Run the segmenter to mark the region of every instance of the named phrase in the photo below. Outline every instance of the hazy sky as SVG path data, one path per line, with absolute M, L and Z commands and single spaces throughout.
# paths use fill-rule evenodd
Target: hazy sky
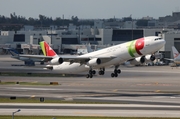
M 30 18 L 28 17 L 38 18 L 39 14 L 54 18 L 63 16 L 63 13 L 66 19 L 70 19 L 72 15 L 77 16 L 81 19 L 81 18 L 85 19 L 90 18 L 94 19 L 98 18 L 103 19 L 112 18 L 115 16 L 116 18 L 120 18 L 129 16 L 132 14 L 133 19 L 134 18 L 141 18 L 145 16 L 149 16 L 152 17 L 157 18 L 161 16 L 172 15 L 172 12 L 180 12 L 180 0 L 0 0 L 0 15 L 3 15 L 9 17 L 11 13 L 15 12 L 17 16 L 18 15 L 25 16 L 23 17 Z

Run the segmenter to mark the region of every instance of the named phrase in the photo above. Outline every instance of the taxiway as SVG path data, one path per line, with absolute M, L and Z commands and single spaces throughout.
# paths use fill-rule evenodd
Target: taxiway
M 8 97 L 12 96 L 28 98 L 31 97 L 43 97 L 47 99 L 72 100 L 96 102 L 107 102 L 118 103 L 119 107 L 113 107 L 112 105 L 108 107 L 100 107 L 99 105 L 93 106 L 92 104 L 90 109 L 88 106 L 82 107 L 76 104 L 74 109 L 72 105 L 63 107 L 64 106 L 55 107 L 51 105 L 42 104 L 43 107 L 34 106 L 33 110 L 28 104 L 23 106 L 19 104 L 15 106 L 8 106 L 8 104 L 4 105 L 0 104 L 0 115 L 5 114 L 5 111 L 8 112 L 18 107 L 24 109 L 24 114 L 22 110 L 21 114 L 28 115 L 28 114 L 32 115 L 32 113 L 37 114 L 39 109 L 39 115 L 47 114 L 61 115 L 57 112 L 63 112 L 62 115 L 70 115 L 81 116 L 88 115 L 117 116 L 143 116 L 154 117 L 152 116 L 161 117 L 179 117 L 180 101 L 180 68 L 172 68 L 168 66 L 151 66 L 133 67 L 129 67 L 121 66 L 122 73 L 120 74 L 118 78 L 111 78 L 110 75 L 113 70 L 113 68 L 106 69 L 105 75 L 101 76 L 97 75 L 90 79 L 85 78 L 84 73 L 82 73 L 82 76 L 72 77 L 30 77 L 8 76 L 1 75 L 0 80 L 3 82 L 37 82 L 46 83 L 53 82 L 57 82 L 61 85 L 49 86 L 38 86 L 12 85 L 0 85 L 0 97 Z M 48 72 L 53 73 L 59 73 L 45 70 L 42 70 L 42 65 L 37 68 L 33 67 L 15 66 L 11 66 L 11 64 L 23 64 L 23 62 L 11 60 L 9 61 L 0 59 L 0 72 L 6 71 L 21 72 L 30 72 L 34 73 L 37 72 L 44 73 Z

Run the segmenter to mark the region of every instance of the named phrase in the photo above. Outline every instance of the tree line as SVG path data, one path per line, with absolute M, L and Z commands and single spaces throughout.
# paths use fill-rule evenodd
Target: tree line
M 59 17 L 54 18 L 56 19 L 52 19 L 52 17 L 48 17 L 44 15 L 39 14 L 39 18 L 31 18 L 33 17 L 26 18 L 22 16 L 18 15 L 15 14 L 15 12 L 10 14 L 10 17 L 5 17 L 4 15 L 0 15 L 0 30 L 20 30 L 25 25 L 31 25 L 37 27 L 49 27 L 50 25 L 61 26 L 69 26 L 70 22 L 71 23 L 77 26 L 83 25 L 87 25 L 92 26 L 94 25 L 94 21 L 92 20 L 78 20 L 80 19 L 76 16 L 72 16 L 71 19 L 66 19 Z M 149 20 L 138 19 L 136 25 L 139 26 L 147 26 Z M 103 19 L 103 21 L 112 22 L 116 19 L 106 19 L 108 20 Z
M 0 22 L 1 30 L 3 30 L 3 28 L 7 28 L 11 26 L 11 27 L 15 26 L 14 27 L 26 25 L 30 25 L 38 27 L 49 27 L 50 25 L 63 26 L 67 26 L 71 23 L 77 26 L 82 25 L 88 25 L 92 26 L 94 23 L 93 21 L 87 20 L 80 21 L 77 16 L 72 16 L 71 19 L 64 19 L 60 17 L 56 17 L 55 19 L 52 19 L 52 17 L 48 17 L 44 15 L 39 14 L 39 18 L 31 18 L 33 17 L 26 18 L 22 16 L 18 15 L 14 14 L 16 13 L 12 13 L 11 12 L 10 17 L 7 17 L 3 15 L 0 15 Z

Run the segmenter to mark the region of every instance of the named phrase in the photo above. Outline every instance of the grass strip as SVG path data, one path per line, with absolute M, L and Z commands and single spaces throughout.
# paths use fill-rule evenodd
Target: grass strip
M 34 96 L 28 98 L 28 97 L 21 98 L 23 97 L 13 97 L 13 99 L 11 99 L 12 97 L 9 98 L 5 97 L 0 97 L 0 103 L 51 103 L 66 104 L 126 104 L 128 103 L 122 102 L 101 102 L 95 101 L 97 102 L 93 101 L 88 101 L 72 100 L 56 99 L 54 99 L 44 98 L 44 101 L 42 102 L 40 101 L 40 97 L 32 97 Z
M 48 84 L 49 83 L 45 83 L 33 82 L 0 82 L 0 85 L 16 85 L 14 84 L 19 85 L 50 85 L 50 83 Z
M 66 74 L 52 73 L 32 73 L 28 72 L 30 73 L 25 72 L 25 73 L 11 72 L 0 72 L 0 76 L 21 76 L 36 77 L 72 77 L 76 76 L 77 77 L 81 77 L 85 75 L 77 74 Z

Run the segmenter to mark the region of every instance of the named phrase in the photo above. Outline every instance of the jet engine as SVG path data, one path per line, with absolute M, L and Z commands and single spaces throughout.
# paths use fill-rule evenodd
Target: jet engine
M 129 61 L 131 63 L 129 64 L 135 65 L 139 65 L 144 63 L 145 61 L 145 57 L 143 55 L 142 57 L 138 57 Z
M 153 55 L 146 55 L 145 57 L 146 61 L 154 61 L 155 60 L 155 56 Z
M 46 65 L 46 68 L 43 69 L 53 70 L 53 66 L 51 65 Z
M 55 58 L 50 61 L 50 64 L 56 65 L 64 63 L 63 62 L 63 58 L 59 57 Z
M 87 62 L 88 67 L 89 66 L 95 66 L 101 64 L 101 60 L 98 58 L 94 58 L 90 60 Z

